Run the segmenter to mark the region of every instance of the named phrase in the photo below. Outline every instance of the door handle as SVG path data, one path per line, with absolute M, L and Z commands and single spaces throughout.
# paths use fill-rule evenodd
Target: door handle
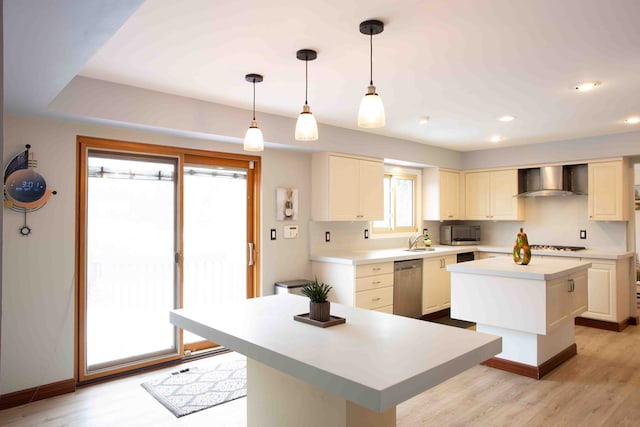
M 254 247 L 254 243 L 250 242 L 249 244 L 248 242 L 249 256 L 249 260 L 248 264 L 249 266 L 253 266 L 254 264 L 254 256 L 253 252 Z
M 570 279 L 568 280 L 569 284 L 569 291 L 567 292 L 574 292 L 575 288 L 575 284 L 574 279 Z

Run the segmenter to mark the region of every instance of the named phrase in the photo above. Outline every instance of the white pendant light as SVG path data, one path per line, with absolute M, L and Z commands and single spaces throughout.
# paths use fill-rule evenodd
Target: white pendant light
M 263 81 L 263 76 L 258 74 L 247 74 L 244 79 L 253 84 L 253 118 L 249 127 L 245 135 L 244 144 L 244 151 L 264 151 L 264 144 L 262 132 L 258 126 L 255 117 L 255 84 Z
M 376 93 L 376 89 L 373 84 L 372 75 L 372 55 L 372 35 L 383 33 L 384 27 L 383 21 L 375 20 L 368 20 L 360 23 L 360 33 L 370 36 L 370 83 L 367 92 L 361 102 L 358 115 L 358 126 L 365 128 L 377 128 L 385 126 L 385 116 L 384 107 L 380 96 Z
M 310 110 L 307 100 L 308 78 L 308 62 L 317 59 L 317 52 L 310 49 L 302 49 L 297 51 L 296 55 L 297 59 L 305 61 L 305 101 L 302 112 L 300 114 L 297 121 L 295 131 L 295 140 L 302 141 L 314 141 L 318 139 L 318 130 L 316 121 Z

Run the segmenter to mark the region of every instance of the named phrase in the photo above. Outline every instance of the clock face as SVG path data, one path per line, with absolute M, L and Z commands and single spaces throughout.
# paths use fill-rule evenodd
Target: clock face
M 46 183 L 43 177 L 32 169 L 20 169 L 8 175 L 5 185 L 5 189 L 10 199 L 12 199 L 20 204 L 21 203 L 31 203 L 36 202 L 42 198 L 46 193 Z

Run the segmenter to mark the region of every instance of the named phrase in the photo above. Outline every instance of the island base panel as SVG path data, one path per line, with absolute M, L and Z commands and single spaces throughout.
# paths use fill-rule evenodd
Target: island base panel
M 382 413 L 375 412 L 313 386 L 261 363 L 249 358 L 247 362 L 247 418 L 249 427 L 279 427 L 296 426 L 323 427 L 327 426 L 346 427 L 389 427 L 396 426 L 396 408 L 394 407 Z
M 485 362 L 485 365 L 522 375 L 538 379 L 563 362 L 577 353 L 574 336 L 574 326 L 572 322 L 566 321 L 544 335 L 534 334 L 486 325 L 477 324 L 476 331 L 502 336 L 502 352 Z
M 503 337 L 502 338 L 502 352 L 496 355 L 496 357 L 534 366 L 538 366 L 554 356 L 575 342 L 573 321 L 566 321 L 544 335 L 536 334 L 488 325 L 478 323 L 475 331 Z

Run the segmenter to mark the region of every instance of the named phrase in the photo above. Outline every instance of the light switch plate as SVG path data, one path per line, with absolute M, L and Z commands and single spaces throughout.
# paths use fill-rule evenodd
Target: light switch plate
M 283 237 L 286 239 L 294 239 L 298 237 L 298 226 L 284 226 L 283 229 Z

